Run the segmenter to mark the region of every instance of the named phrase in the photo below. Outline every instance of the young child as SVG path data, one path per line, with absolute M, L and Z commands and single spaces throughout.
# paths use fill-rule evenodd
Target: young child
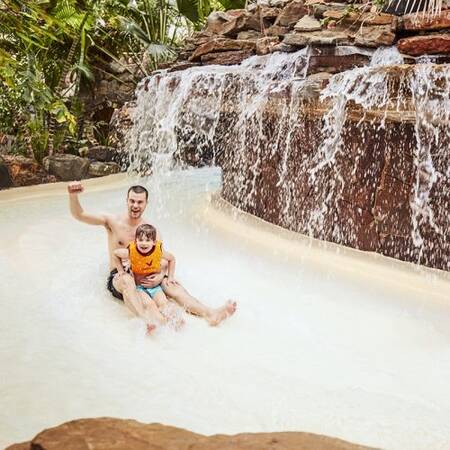
M 141 277 L 150 275 L 161 272 L 161 260 L 164 259 L 168 261 L 168 282 L 174 282 L 175 262 L 175 258 L 171 253 L 167 252 L 162 249 L 162 242 L 156 239 L 157 232 L 153 226 L 148 224 L 143 224 L 136 229 L 135 240 L 129 244 L 128 248 L 115 249 L 114 253 L 117 259 L 116 267 L 119 273 L 124 272 L 123 262 L 127 260 L 129 261 L 131 271 L 135 277 L 138 292 L 141 292 L 141 297 L 148 307 L 148 311 L 155 320 L 161 324 L 165 324 L 168 319 L 171 320 L 175 328 L 179 328 L 184 322 L 181 318 L 177 316 L 174 310 L 169 303 L 160 285 L 151 288 L 145 287 L 139 284 Z M 157 307 L 155 308 L 153 302 L 148 303 L 148 297 L 153 300 Z

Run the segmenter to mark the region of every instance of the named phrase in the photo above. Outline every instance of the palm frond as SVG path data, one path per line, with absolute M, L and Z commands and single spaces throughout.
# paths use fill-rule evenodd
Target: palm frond
M 199 6 L 199 0 L 177 0 L 177 6 L 180 13 L 193 23 L 195 24 L 200 21 Z

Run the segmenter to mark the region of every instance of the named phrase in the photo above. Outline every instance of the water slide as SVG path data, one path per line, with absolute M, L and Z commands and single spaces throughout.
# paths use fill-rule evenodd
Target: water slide
M 212 168 L 176 172 L 148 181 L 151 191 L 148 218 L 161 229 L 164 244 L 177 256 L 177 277 L 191 293 L 213 307 L 230 298 L 238 300 L 238 312 L 218 328 L 211 328 L 200 319 L 189 316 L 182 331 L 162 329 L 152 337 L 145 336 L 144 326 L 104 289 L 108 270 L 105 231 L 100 227 L 90 227 L 71 219 L 64 183 L 0 192 L 0 359 L 0 446 L 29 439 L 41 430 L 75 418 L 109 416 L 175 425 L 205 434 L 292 430 L 324 434 L 379 448 L 405 450 L 448 450 L 450 439 L 450 281 L 448 273 L 305 238 L 240 213 L 220 199 L 220 170 Z M 121 212 L 125 205 L 125 191 L 131 180 L 122 175 L 87 182 L 81 201 L 87 211 Z

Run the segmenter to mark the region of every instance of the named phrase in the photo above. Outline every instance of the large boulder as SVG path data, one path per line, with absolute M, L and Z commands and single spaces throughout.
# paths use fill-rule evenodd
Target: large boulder
M 50 175 L 33 159 L 25 157 L 21 155 L 2 155 L 3 167 L 7 167 L 9 175 L 13 185 L 17 187 L 22 186 L 27 186 L 57 181 L 55 177 Z
M 0 160 L 0 189 L 2 189 L 9 188 L 13 186 L 13 182 L 9 173 L 9 171 L 7 165 L 3 163 L 1 159 Z
M 108 418 L 98 418 L 96 419 L 83 419 L 72 421 L 39 433 L 31 442 L 13 445 L 4 450 L 84 450 L 88 449 L 93 450 L 164 450 L 261 450 L 265 449 L 280 450 L 370 450 L 369 447 L 353 444 L 343 440 L 310 433 L 296 432 L 256 433 L 246 433 L 234 435 L 221 435 L 205 436 L 179 428 L 158 424 L 143 424 L 133 420 L 128 420 Z
M 44 167 L 50 174 L 55 176 L 62 181 L 67 181 L 80 180 L 88 177 L 88 172 L 90 163 L 89 159 L 80 157 L 70 154 L 58 154 L 44 158 Z

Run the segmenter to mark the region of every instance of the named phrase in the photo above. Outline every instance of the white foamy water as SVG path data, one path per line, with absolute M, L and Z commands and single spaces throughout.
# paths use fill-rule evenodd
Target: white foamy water
M 29 439 L 46 427 L 80 417 L 112 416 L 174 425 L 205 434 L 292 430 L 311 431 L 385 449 L 431 450 L 448 449 L 450 440 L 450 304 L 450 280 L 443 272 L 417 269 L 410 265 L 334 246 L 324 246 L 248 218 L 235 221 L 226 207 L 210 205 L 207 200 L 218 184 L 218 171 L 212 169 L 173 174 L 159 181 L 160 200 L 151 199 L 148 218 L 160 228 L 166 247 L 176 255 L 178 278 L 194 294 L 214 307 L 231 297 L 239 301 L 239 309 L 235 316 L 215 330 L 195 317 L 188 317 L 186 327 L 180 332 L 166 330 L 151 338 L 145 337 L 142 324 L 109 296 L 104 286 L 108 274 L 105 231 L 85 225 L 70 218 L 64 185 L 0 193 L 0 348 L 1 366 L 0 389 L 0 446 Z M 117 212 L 123 208 L 127 181 L 117 178 L 88 185 L 81 201 L 87 211 Z

